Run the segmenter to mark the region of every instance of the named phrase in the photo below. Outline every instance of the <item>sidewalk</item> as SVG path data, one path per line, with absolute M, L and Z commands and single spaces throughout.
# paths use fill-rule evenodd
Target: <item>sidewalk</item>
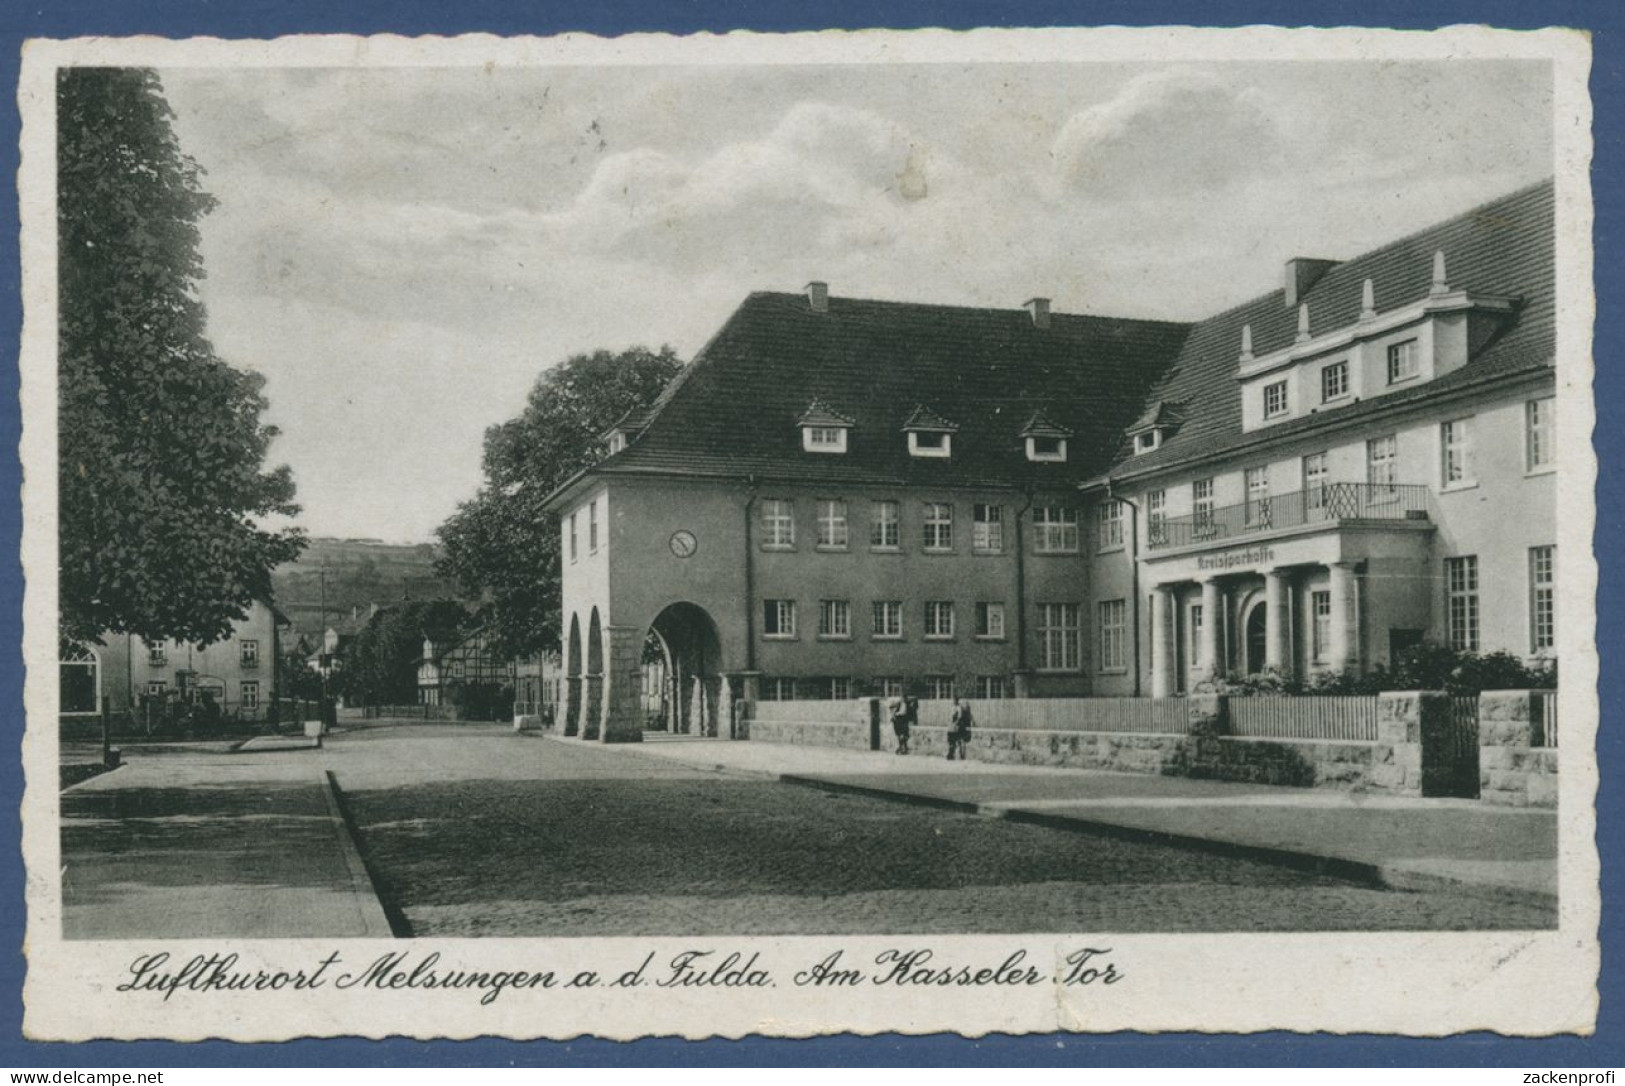
M 1553 811 L 1488 807 L 1475 801 L 1384 797 L 1322 789 L 1299 789 L 1058 768 L 991 764 L 797 745 L 665 738 L 650 743 L 607 747 L 725 772 L 764 776 L 813 787 L 873 795 L 916 804 L 970 811 L 1030 823 L 1174 843 L 1318 870 L 1401 889 L 1442 889 L 1544 905 L 1555 905 L 1557 881 L 1557 825 Z

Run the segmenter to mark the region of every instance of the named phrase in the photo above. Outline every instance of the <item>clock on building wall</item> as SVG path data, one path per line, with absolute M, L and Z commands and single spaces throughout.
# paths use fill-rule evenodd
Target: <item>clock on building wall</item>
M 686 558 L 692 556 L 697 548 L 697 541 L 695 536 L 690 530 L 678 530 L 671 535 L 669 545 L 673 554 L 680 558 Z

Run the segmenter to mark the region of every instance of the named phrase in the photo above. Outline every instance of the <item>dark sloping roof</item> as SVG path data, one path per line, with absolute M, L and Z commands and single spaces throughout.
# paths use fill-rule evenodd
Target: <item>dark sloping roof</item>
M 935 412 L 922 404 L 916 406 L 900 428 L 905 431 L 953 433 L 958 431 L 959 425 Z
M 804 294 L 753 293 L 660 397 L 641 441 L 591 470 L 591 474 L 649 473 L 908 484 L 977 485 L 1070 485 L 1104 469 L 1151 384 L 1176 354 L 1189 325 L 1057 314 L 1040 329 L 1025 312 L 830 298 L 827 313 L 812 312 Z M 815 399 L 852 422 L 846 455 L 806 453 L 797 424 Z M 1033 464 L 1026 461 L 1021 429 L 1040 407 L 1056 424 L 1074 432 L 1066 463 Z M 902 429 L 926 404 L 938 422 L 958 425 L 950 458 L 911 458 Z
M 1125 475 L 1213 453 L 1262 437 L 1286 437 L 1320 425 L 1348 421 L 1489 378 L 1550 365 L 1555 355 L 1555 229 L 1553 184 L 1549 180 L 1514 193 L 1421 232 L 1328 269 L 1301 299 L 1308 305 L 1313 335 L 1352 326 L 1360 316 L 1363 281 L 1372 279 L 1378 314 L 1421 300 L 1430 293 L 1434 252 L 1443 251 L 1450 288 L 1518 299 L 1518 310 L 1513 324 L 1491 339 L 1463 368 L 1402 393 L 1385 394 L 1337 411 L 1313 415 L 1242 434 L 1240 384 L 1236 379 L 1243 326 L 1251 325 L 1254 354 L 1262 357 L 1296 341 L 1299 311 L 1286 305 L 1283 291 L 1276 291 L 1197 324 L 1185 340 L 1177 363 L 1147 396 L 1148 414 L 1160 400 L 1186 404 L 1189 417 L 1156 451 L 1136 456 L 1127 440 L 1119 447 L 1115 475 Z
M 1062 426 L 1052 420 L 1040 410 L 1034 412 L 1026 424 L 1019 433 L 1022 437 L 1068 438 L 1072 436 L 1073 432 L 1070 428 Z
M 1158 427 L 1176 427 L 1184 421 L 1187 416 L 1184 405 L 1159 399 L 1152 402 L 1142 414 L 1128 428 L 1129 435 Z
M 846 428 L 851 426 L 856 421 L 849 417 L 836 412 L 820 399 L 815 398 L 797 422 L 802 426 Z

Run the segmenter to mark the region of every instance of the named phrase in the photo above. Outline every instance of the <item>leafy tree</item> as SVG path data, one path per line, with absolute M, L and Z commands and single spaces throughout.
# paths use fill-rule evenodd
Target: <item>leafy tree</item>
M 378 610 L 358 635 L 346 655 L 344 671 L 347 692 L 358 694 L 371 704 L 409 704 L 417 701 L 417 667 L 425 637 L 446 648 L 466 630 L 469 617 L 462 605 L 450 600 L 410 602 Z
M 255 596 L 269 596 L 271 568 L 294 558 L 302 547 L 302 533 L 261 528 L 261 517 L 297 513 L 289 469 L 264 470 L 264 457 L 277 430 L 260 422 L 263 379 L 223 363 L 205 336 L 205 313 L 195 289 L 203 274 L 196 224 L 216 203 L 200 186 L 201 168 L 179 146 L 157 76 L 150 70 L 68 68 L 58 78 L 59 426 L 59 560 L 62 634 L 83 642 L 109 631 L 201 643 L 224 638 Z
M 484 452 L 485 482 L 476 497 L 465 503 L 436 531 L 444 550 L 436 568 L 484 600 L 479 617 L 498 651 L 518 657 L 560 645 L 559 540 L 555 518 L 542 510 L 542 502 L 554 488 L 601 457 L 601 434 L 630 410 L 648 407 L 683 365 L 669 346 L 657 352 L 638 347 L 617 353 L 601 351 L 575 356 L 542 374 L 533 386 L 522 415 L 486 430 Z

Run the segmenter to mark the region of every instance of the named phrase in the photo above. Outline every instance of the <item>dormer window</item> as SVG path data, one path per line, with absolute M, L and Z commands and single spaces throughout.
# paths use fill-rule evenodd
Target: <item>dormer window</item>
M 1151 452 L 1161 447 L 1165 439 L 1173 433 L 1185 419 L 1185 412 L 1181 403 L 1160 400 L 1153 403 L 1129 429 L 1135 456 Z
M 959 426 L 921 405 L 916 407 L 905 422 L 902 428 L 908 435 L 908 448 L 911 456 L 923 458 L 949 458 L 952 454 L 952 437 Z
M 1153 451 L 1160 447 L 1162 440 L 1162 431 L 1159 427 L 1137 433 L 1134 440 L 1134 450 L 1137 455 Z
M 798 421 L 802 435 L 804 451 L 812 453 L 835 454 L 846 454 L 848 447 L 848 431 L 854 424 L 852 419 L 838 413 L 822 400 L 815 399 Z
M 625 449 L 627 444 L 627 440 L 624 431 L 617 430 L 611 433 L 608 439 L 606 447 L 607 455 L 613 455 Z
M 1035 437 L 1027 438 L 1027 454 L 1029 460 L 1061 462 L 1066 460 L 1067 439 L 1054 437 Z
M 1027 460 L 1034 462 L 1065 462 L 1067 458 L 1067 447 L 1072 431 L 1056 423 L 1040 412 L 1035 412 L 1019 434 L 1024 438 Z
M 1264 403 L 1263 415 L 1267 419 L 1279 418 L 1286 415 L 1289 408 L 1287 381 L 1283 380 L 1265 386 L 1263 391 Z
M 648 410 L 634 408 L 627 411 L 607 430 L 600 435 L 604 443 L 605 456 L 612 456 L 626 449 L 630 443 L 638 438 L 650 422 L 651 414 Z

